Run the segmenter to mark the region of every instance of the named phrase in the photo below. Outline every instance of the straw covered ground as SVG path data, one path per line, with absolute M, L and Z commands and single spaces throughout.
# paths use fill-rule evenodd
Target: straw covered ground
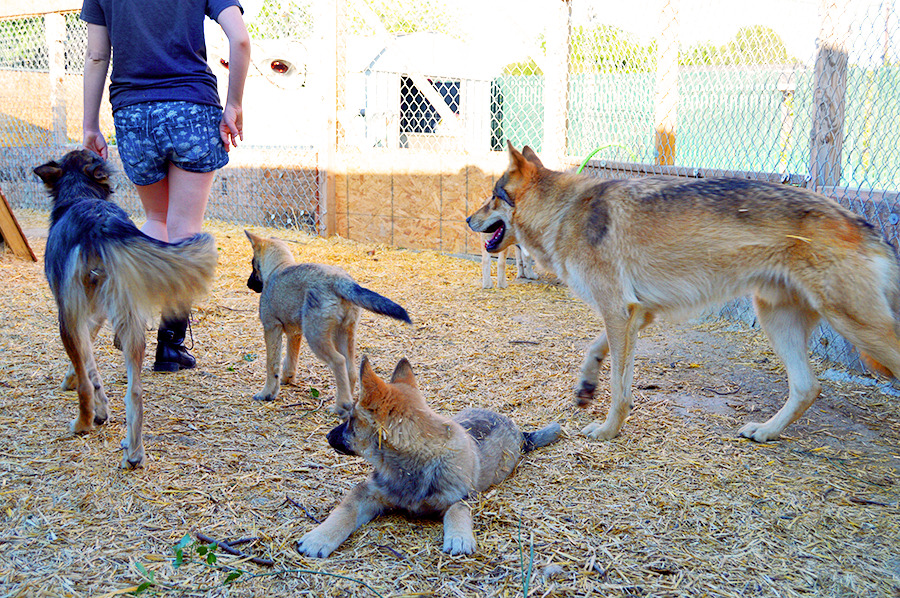
M 479 549 L 472 557 L 452 557 L 441 552 L 441 522 L 388 515 L 359 530 L 327 560 L 307 559 L 295 552 L 295 541 L 324 517 L 369 470 L 361 459 L 338 455 L 328 447 L 324 434 L 338 422 L 329 411 L 335 389 L 329 372 L 303 345 L 298 386 L 286 387 L 272 404 L 250 400 L 264 383 L 264 344 L 256 311 L 258 297 L 246 287 L 251 250 L 240 228 L 212 223 L 221 256 L 214 292 L 194 311 L 193 336 L 198 369 L 171 375 L 150 372 L 156 332 L 149 332 L 144 374 L 147 469 L 130 472 L 118 470 L 124 426 L 125 367 L 105 328 L 95 350 L 111 403 L 111 421 L 86 437 L 72 437 L 66 427 L 78 408 L 75 393 L 58 389 L 68 364 L 57 333 L 55 309 L 42 271 L 43 237 L 30 234 L 38 264 L 0 255 L 0 596 L 109 596 L 131 592 L 196 596 L 780 596 L 900 596 L 900 399 L 869 385 L 826 381 L 821 399 L 777 442 L 760 445 L 734 437 L 744 421 L 769 417 L 783 402 L 787 380 L 760 333 L 724 324 L 656 324 L 643 333 L 638 349 L 634 411 L 619 437 L 607 443 L 581 437 L 580 428 L 606 414 L 608 370 L 603 370 L 598 402 L 588 410 L 573 407 L 573 387 L 584 348 L 603 327 L 598 317 L 549 277 L 499 290 L 481 290 L 479 263 L 432 252 L 414 252 L 282 232 L 300 260 L 341 265 L 362 284 L 405 305 L 414 321 L 412 327 L 364 311 L 357 347 L 387 377 L 400 357 L 408 357 L 433 408 L 446 414 L 477 405 L 508 414 L 526 430 L 558 420 L 567 434 L 558 444 L 530 453 L 509 480 L 471 501 Z M 18 217 L 28 231 L 43 226 L 47 215 L 24 213 Z M 211 558 L 201 537 L 233 543 L 234 556 L 217 546 Z

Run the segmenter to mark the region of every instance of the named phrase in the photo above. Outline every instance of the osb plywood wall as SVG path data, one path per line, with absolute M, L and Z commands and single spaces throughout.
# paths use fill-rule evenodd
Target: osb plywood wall
M 509 159 L 502 153 L 483 156 L 438 154 L 422 155 L 399 151 L 365 156 L 341 155 L 337 166 L 335 179 L 336 199 L 336 234 L 355 241 L 382 243 L 396 247 L 434 250 L 450 253 L 481 253 L 481 237 L 469 230 L 465 223 L 466 217 L 480 207 L 489 196 L 496 180 L 505 170 Z

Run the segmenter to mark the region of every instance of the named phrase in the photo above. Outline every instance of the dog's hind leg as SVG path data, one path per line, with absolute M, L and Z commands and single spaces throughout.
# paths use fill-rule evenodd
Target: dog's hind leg
M 296 372 L 297 368 L 300 348 L 302 341 L 302 333 L 297 332 L 287 334 L 285 357 L 283 362 L 281 376 L 281 384 L 284 385 L 295 383 Z
M 344 356 L 351 395 L 355 393 L 358 380 L 358 368 L 356 364 L 356 331 L 358 323 L 358 313 L 356 316 L 350 315 L 338 328 L 336 333 L 335 344 L 338 351 Z
M 69 367 L 65 375 L 60 387 L 63 390 L 75 390 L 77 381 L 74 366 L 70 363 Z M 100 330 L 104 322 L 104 318 L 98 318 L 92 325 L 90 335 L 92 345 L 95 343 Z
M 349 416 L 352 405 L 352 391 L 348 374 L 348 365 L 347 360 L 336 347 L 334 343 L 334 326 L 338 326 L 339 322 L 333 322 L 330 327 L 320 329 L 317 334 L 308 334 L 307 339 L 310 347 L 314 354 L 330 368 L 335 379 L 336 389 L 336 400 L 333 412 L 343 419 Z M 306 313 L 303 318 L 306 320 Z
M 83 434 L 88 432 L 93 428 L 94 420 L 94 386 L 90 379 L 87 368 L 91 351 L 90 346 L 90 337 L 85 325 L 74 317 L 68 316 L 60 309 L 59 320 L 60 337 L 74 372 L 75 386 L 79 399 L 79 413 L 77 418 L 70 423 L 70 429 L 75 434 Z
M 142 387 L 141 370 L 146 344 L 142 322 L 137 318 L 129 318 L 129 320 L 118 324 L 116 332 L 120 339 L 126 363 L 127 386 L 125 400 L 126 438 L 121 442 L 124 453 L 120 466 L 123 469 L 133 469 L 145 466 L 145 453 L 142 434 L 143 420 Z
M 619 432 L 632 407 L 632 393 L 635 347 L 639 330 L 653 319 L 640 305 L 632 304 L 623 310 L 626 314 L 604 315 L 610 358 L 610 371 L 611 403 L 606 420 L 601 424 L 597 422 L 591 423 L 582 430 L 583 433 L 596 439 L 607 440 L 614 438 Z M 600 338 L 591 348 L 602 346 Z
M 761 327 L 766 334 L 774 351 L 784 363 L 788 375 L 789 389 L 788 399 L 780 410 L 771 418 L 763 423 L 749 422 L 738 431 L 738 435 L 760 442 L 777 439 L 784 429 L 803 414 L 819 395 L 821 388 L 809 361 L 808 338 L 819 320 L 819 314 L 804 300 L 795 293 L 787 290 L 774 291 L 770 289 L 764 293 L 758 292 L 754 297 L 754 302 Z
M 855 309 L 850 305 L 842 305 L 823 310 L 823 314 L 832 326 L 843 336 L 859 349 L 865 365 L 879 374 L 897 378 L 900 374 L 900 339 L 897 332 L 897 325 L 889 307 L 873 298 L 863 309 Z
M 581 373 L 579 381 L 576 387 L 576 404 L 581 407 L 589 405 L 593 400 L 599 376 L 599 368 L 610 351 L 606 332 L 598 336 L 588 349 L 581 367 Z M 640 315 L 639 330 L 642 330 L 654 320 L 653 312 L 643 311 Z

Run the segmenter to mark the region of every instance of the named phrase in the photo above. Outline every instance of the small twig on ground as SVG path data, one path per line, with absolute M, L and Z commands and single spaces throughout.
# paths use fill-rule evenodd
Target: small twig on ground
M 202 542 L 209 544 L 215 544 L 226 553 L 246 559 L 256 564 L 264 566 L 274 566 L 274 561 L 267 559 L 252 556 L 232 547 L 232 545 L 226 542 L 217 540 L 199 532 L 196 532 L 196 537 Z

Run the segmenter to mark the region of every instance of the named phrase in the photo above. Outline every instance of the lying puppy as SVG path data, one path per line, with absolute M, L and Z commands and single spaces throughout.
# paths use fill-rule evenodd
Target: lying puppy
M 287 244 L 277 239 L 264 239 L 245 230 L 253 248 L 252 271 L 247 283 L 251 290 L 260 293 L 259 314 L 263 326 L 267 357 L 267 377 L 265 387 L 252 398 L 271 402 L 279 392 L 279 362 L 281 358 L 282 333 L 289 338 L 283 366 L 282 384 L 291 383 L 295 375 L 300 344 L 304 334 L 313 353 L 331 369 L 336 381 L 336 403 L 333 411 L 343 418 L 349 414 L 357 378 L 355 359 L 355 339 L 360 307 L 408 323 L 412 323 L 404 308 L 383 296 L 360 286 L 342 269 L 335 266 L 307 263 L 297 264 Z
M 428 407 L 416 384 L 411 366 L 405 358 L 398 363 L 388 384 L 378 377 L 365 356 L 361 363 L 359 401 L 354 405 L 349 419 L 331 431 L 327 436 L 329 444 L 340 453 L 362 456 L 375 468 L 369 478 L 352 489 L 323 523 L 303 536 L 297 544 L 299 553 L 318 558 L 327 557 L 359 527 L 388 510 L 399 509 L 414 515 L 442 514 L 444 524 L 443 551 L 453 554 L 472 554 L 476 545 L 468 499 L 505 479 L 512 471 L 524 453 L 557 441 L 561 433 L 559 424 L 554 423 L 536 432 L 523 434 L 508 417 L 483 409 L 465 409 L 452 419 L 437 414 Z
M 145 466 L 145 454 L 142 437 L 143 416 L 141 370 L 145 347 L 145 328 L 148 318 L 161 309 L 184 314 L 196 299 L 206 294 L 211 284 L 217 262 L 217 252 L 214 239 L 210 234 L 198 234 L 174 244 L 165 243 L 149 237 L 136 228 L 124 210 L 111 201 L 110 171 L 101 157 L 88 150 L 77 150 L 69 153 L 58 162 L 52 161 L 33 169 L 46 186 L 53 200 L 45 258 L 45 273 L 57 304 L 61 339 L 72 365 L 61 387 L 65 389 L 77 388 L 80 414 L 70 425 L 74 434 L 85 434 L 108 419 L 108 403 L 93 353 L 93 342 L 106 319 L 110 320 L 125 357 L 128 384 L 125 398 L 127 435 L 122 444 L 124 454 L 120 467 L 127 469 Z

